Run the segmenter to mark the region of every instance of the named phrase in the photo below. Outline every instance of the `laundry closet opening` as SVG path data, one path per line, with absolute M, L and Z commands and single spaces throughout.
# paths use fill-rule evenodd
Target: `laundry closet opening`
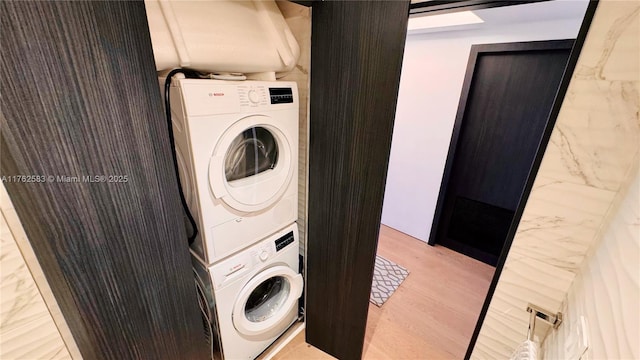
M 156 65 L 167 116 L 167 127 L 174 146 L 176 175 L 180 182 L 193 268 L 203 327 L 203 340 L 209 345 L 212 359 L 249 359 L 268 355 L 273 343 L 300 332 L 304 319 L 304 257 L 306 225 L 308 89 L 310 26 L 310 8 L 290 2 L 260 1 L 159 1 L 145 0 Z
M 500 7 L 440 13 L 410 15 L 392 142 L 364 348 L 364 358 L 463 358 L 471 338 L 517 206 L 542 138 L 574 42 L 584 17 L 588 1 L 546 1 Z

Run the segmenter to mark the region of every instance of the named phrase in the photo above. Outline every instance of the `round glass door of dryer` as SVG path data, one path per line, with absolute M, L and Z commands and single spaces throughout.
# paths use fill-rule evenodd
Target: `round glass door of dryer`
M 282 131 L 272 124 L 274 119 L 260 115 L 252 115 L 239 120 L 229 127 L 220 138 L 215 148 L 209 163 L 209 172 L 210 188 L 215 198 L 219 199 L 232 208 L 242 212 L 252 212 L 262 210 L 269 207 L 279 200 L 286 190 L 292 179 L 294 170 L 294 162 L 291 145 Z
M 234 306 L 233 317 L 234 326 L 242 334 L 253 337 L 267 339 L 278 335 L 288 327 L 294 319 L 290 315 L 296 312 L 298 300 L 302 293 L 302 277 L 287 266 L 276 266 L 259 273 L 247 283 L 239 294 Z
M 278 148 L 277 141 L 272 133 L 263 127 L 258 126 L 247 129 L 237 136 L 232 142 L 225 157 L 225 179 L 229 182 L 245 179 L 273 169 L 276 167 L 278 159 Z

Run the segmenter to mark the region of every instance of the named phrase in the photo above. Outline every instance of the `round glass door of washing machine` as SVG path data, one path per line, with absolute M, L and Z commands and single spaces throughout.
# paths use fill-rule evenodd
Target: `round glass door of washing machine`
M 209 164 L 209 173 L 210 187 L 214 196 L 236 210 L 247 212 L 262 210 L 277 202 L 286 190 L 293 176 L 294 165 L 291 146 L 288 140 L 281 130 L 272 124 L 274 119 L 261 115 L 252 115 L 239 120 L 226 130 L 220 139 L 215 148 Z
M 282 265 L 266 269 L 255 276 L 244 286 L 237 298 L 233 312 L 233 322 L 236 329 L 242 334 L 257 338 L 268 339 L 278 335 L 292 323 L 291 313 L 296 310 L 298 301 L 302 293 L 303 283 L 302 276 L 287 266 Z

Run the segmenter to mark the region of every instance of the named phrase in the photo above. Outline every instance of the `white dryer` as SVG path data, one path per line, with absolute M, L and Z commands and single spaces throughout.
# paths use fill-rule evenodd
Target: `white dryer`
M 298 122 L 299 114 L 298 92 L 295 82 L 227 81 L 199 79 L 173 79 L 170 95 L 172 116 L 177 155 L 183 190 L 192 213 L 198 224 L 200 234 L 191 247 L 194 253 L 206 264 L 212 264 L 260 240 L 294 222 L 297 217 Z
M 298 316 L 298 301 L 303 291 L 303 280 L 298 270 L 299 258 L 297 225 L 294 224 L 249 248 L 208 268 L 197 260 L 193 261 L 196 280 L 205 327 L 205 333 L 211 346 L 214 359 L 253 359 L 261 353 L 293 324 Z

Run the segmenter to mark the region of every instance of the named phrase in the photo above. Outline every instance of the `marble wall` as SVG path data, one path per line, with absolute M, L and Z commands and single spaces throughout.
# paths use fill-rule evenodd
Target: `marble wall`
M 576 345 L 576 341 L 582 321 L 581 317 L 585 318 L 584 331 L 588 336 L 586 353 L 581 358 L 586 359 L 640 359 L 640 351 L 640 292 L 640 173 L 636 173 L 635 179 L 623 200 L 620 208 L 605 232 L 601 243 L 581 268 L 572 285 L 563 306 L 564 324 L 555 331 L 551 331 L 542 346 L 542 351 L 545 359 L 579 359 L 584 349 Z
M 638 167 L 640 154 L 640 3 L 631 1 L 601 0 L 590 28 L 548 146 L 494 295 L 473 352 L 472 359 L 507 358 L 526 337 L 528 324 L 527 303 L 532 303 L 552 311 L 561 310 L 568 293 L 586 259 L 597 250 L 605 230 L 619 209 L 621 195 L 625 193 Z M 541 325 L 536 333 L 539 339 L 543 339 L 550 328 Z M 604 337 L 617 336 L 613 332 Z
M 6 360 L 19 359 L 82 359 L 78 349 L 50 289 L 7 193 L 4 185 L 0 184 L 0 272 L 0 359 Z

